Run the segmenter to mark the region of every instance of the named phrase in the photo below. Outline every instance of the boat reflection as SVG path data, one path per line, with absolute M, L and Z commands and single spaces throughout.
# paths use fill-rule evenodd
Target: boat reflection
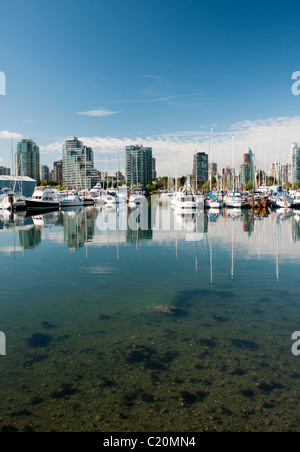
M 151 242 L 160 246 L 176 244 L 176 248 L 182 242 L 199 242 L 203 240 L 216 242 L 220 240 L 231 245 L 233 236 L 236 248 L 250 254 L 255 253 L 259 256 L 266 254 L 277 254 L 278 245 L 280 250 L 280 256 L 294 256 L 294 251 L 291 244 L 300 241 L 300 220 L 299 211 L 293 211 L 289 209 L 279 209 L 270 213 L 252 210 L 231 209 L 217 210 L 212 209 L 186 213 L 173 211 L 169 205 L 154 201 L 146 204 L 143 211 L 138 207 L 132 209 L 125 205 L 113 206 L 69 208 L 54 212 L 42 213 L 35 212 L 31 214 L 4 211 L 0 213 L 0 233 L 11 232 L 5 240 L 12 242 L 8 245 L 2 241 L 0 247 L 0 252 L 6 252 L 14 250 L 34 250 L 42 241 L 55 242 L 64 245 L 72 252 L 91 246 L 95 247 L 128 245 L 142 246 L 144 242 Z M 275 225 L 281 225 L 281 232 L 278 236 L 279 244 L 272 242 L 272 238 L 278 231 Z M 246 242 L 245 235 L 250 239 Z

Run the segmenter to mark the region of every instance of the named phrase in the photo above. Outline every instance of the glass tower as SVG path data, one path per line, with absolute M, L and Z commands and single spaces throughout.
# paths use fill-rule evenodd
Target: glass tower
M 125 176 L 126 182 L 128 186 L 135 185 L 139 185 L 143 187 L 147 185 L 152 183 L 152 148 L 141 145 L 135 145 L 133 146 L 127 146 L 125 150 Z
M 193 164 L 193 182 L 196 188 L 198 188 L 199 183 L 200 185 L 208 181 L 208 171 L 209 167 L 208 156 L 206 153 L 200 152 L 194 155 Z
M 17 176 L 29 177 L 37 181 L 41 180 L 40 179 L 40 155 L 39 148 L 36 144 L 32 139 L 23 139 L 17 144 L 16 163 L 16 172 Z
M 289 163 L 289 170 L 288 168 L 289 176 L 289 181 L 292 185 L 296 183 L 300 183 L 300 148 L 298 144 L 294 143 L 290 154 Z
M 94 158 L 92 149 L 85 146 L 83 144 L 77 137 L 68 137 L 63 146 L 63 184 L 66 188 L 73 189 L 71 188 L 89 190 L 99 182 L 99 173 L 94 167 Z
M 255 158 L 253 153 L 251 149 L 249 148 L 247 152 L 244 154 L 243 163 L 241 167 L 240 179 L 241 185 L 245 185 L 250 182 L 254 182 L 252 183 L 255 184 Z

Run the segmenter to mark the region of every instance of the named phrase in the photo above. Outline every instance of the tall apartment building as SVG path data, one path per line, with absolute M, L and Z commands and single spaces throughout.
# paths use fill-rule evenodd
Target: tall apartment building
M 147 185 L 152 183 L 152 166 L 153 162 L 152 155 L 152 148 L 141 145 L 135 145 L 131 146 L 127 146 L 125 150 L 125 178 L 127 185 L 140 185 L 144 187 Z
M 40 180 L 43 181 L 49 181 L 50 179 L 50 168 L 46 165 L 41 165 L 40 170 Z
M 233 182 L 235 178 L 235 168 L 234 168 L 227 167 L 222 169 L 222 181 L 223 187 L 233 187 Z
M 255 183 L 255 175 L 256 177 L 255 170 L 255 157 L 251 149 L 249 148 L 247 152 L 244 155 L 243 159 L 243 163 L 241 167 L 240 176 L 240 181 L 242 185 L 246 185 L 247 183 L 251 182 Z
M 61 160 L 54 162 L 53 173 L 53 180 L 57 182 L 59 185 L 63 184 L 63 161 Z
M 1 166 L 0 167 L 0 176 L 10 176 L 11 174 L 11 169 Z
M 41 180 L 40 179 L 40 155 L 39 148 L 36 144 L 32 139 L 23 139 L 17 144 L 16 161 L 16 173 L 18 176 L 29 177 L 37 181 Z
M 274 179 L 274 183 L 281 184 L 283 180 L 283 165 L 280 163 L 276 162 L 271 164 L 269 172 L 269 177 L 271 177 Z
M 92 149 L 85 146 L 83 144 L 77 137 L 73 136 L 68 138 L 63 145 L 63 185 L 67 188 L 75 188 L 90 189 L 99 182 L 99 172 L 94 168 L 93 153 Z
M 297 143 L 293 143 L 289 159 L 289 181 L 292 185 L 296 183 L 300 183 L 300 148 Z
M 209 169 L 208 162 L 208 155 L 202 152 L 198 152 L 200 153 L 195 154 L 193 160 L 193 172 L 192 176 L 193 180 L 193 184 L 197 187 L 202 184 L 208 181 L 208 172 L 209 174 L 208 167 Z
M 213 163 L 209 163 L 209 176 L 211 173 L 212 177 L 217 177 L 218 170 L 218 168 L 217 164 L 212 162 Z
M 152 158 L 152 181 L 153 181 L 157 178 L 156 163 L 156 158 Z

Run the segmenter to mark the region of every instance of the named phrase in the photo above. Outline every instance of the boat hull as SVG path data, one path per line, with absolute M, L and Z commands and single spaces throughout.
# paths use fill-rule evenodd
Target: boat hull
M 82 207 L 84 206 L 84 202 L 82 201 L 60 201 L 59 205 L 63 208 L 70 207 Z
M 25 201 L 27 210 L 35 210 L 39 211 L 46 210 L 54 210 L 59 208 L 59 204 L 58 202 L 48 201 L 30 200 L 30 199 Z

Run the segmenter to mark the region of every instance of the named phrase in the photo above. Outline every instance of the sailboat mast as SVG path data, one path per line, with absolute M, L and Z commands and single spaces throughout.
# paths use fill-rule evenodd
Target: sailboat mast
M 278 133 L 278 186 L 280 186 L 280 133 Z
M 232 136 L 232 182 L 233 194 L 235 191 L 235 177 L 234 160 L 234 142 L 235 138 L 236 137 Z
M 211 132 L 210 145 L 210 154 L 209 158 L 210 162 L 210 191 L 212 191 L 212 155 L 213 139 L 213 128 L 211 128 Z

